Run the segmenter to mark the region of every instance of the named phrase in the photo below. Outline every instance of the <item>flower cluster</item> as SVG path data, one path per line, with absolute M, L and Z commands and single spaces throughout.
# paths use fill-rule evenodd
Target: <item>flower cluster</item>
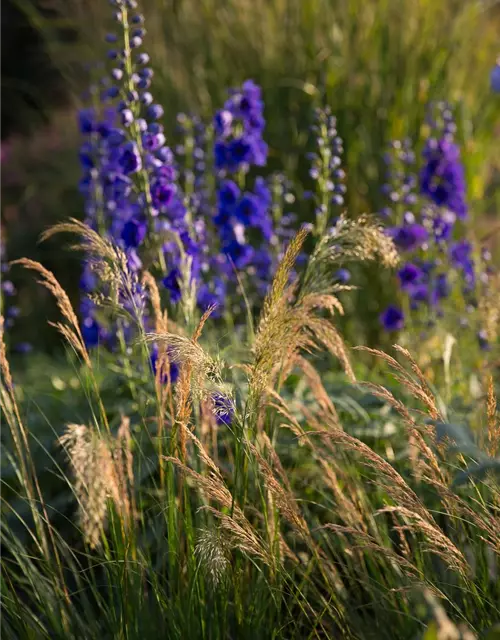
M 83 176 L 79 186 L 85 200 L 86 223 L 102 235 L 109 238 L 126 256 L 126 271 L 115 280 L 120 305 L 127 315 L 112 322 L 102 313 L 94 300 L 97 284 L 91 260 L 84 265 L 80 286 L 85 295 L 81 301 L 82 334 L 89 348 L 103 343 L 108 347 L 124 348 L 134 336 L 135 324 L 140 320 L 148 329 L 149 320 L 146 314 L 145 293 L 140 283 L 140 273 L 145 255 L 151 268 L 151 253 L 156 254 L 153 263 L 159 262 L 161 276 L 174 301 L 179 294 L 178 272 L 182 256 L 194 255 L 190 262 L 194 276 L 198 268 L 197 246 L 178 183 L 173 151 L 167 145 L 163 126 L 160 122 L 164 110 L 154 99 L 150 89 L 154 72 L 149 66 L 149 56 L 141 50 L 145 33 L 143 16 L 136 11 L 136 0 L 113 0 L 116 32 L 107 34 L 106 41 L 112 46 L 108 52 L 109 63 L 106 75 L 100 81 L 100 90 L 93 88 L 94 105 L 79 112 L 80 131 L 84 139 L 80 152 Z M 152 368 L 156 369 L 157 349 L 153 344 L 151 355 Z M 175 380 L 177 372 L 171 364 L 171 379 Z
M 0 272 L 1 278 L 0 301 L 0 308 L 1 314 L 5 316 L 5 328 L 9 329 L 13 327 L 17 318 L 21 315 L 21 309 L 15 303 L 17 291 L 15 286 L 8 276 L 10 269 L 7 259 L 6 248 L 2 232 L 2 237 L 0 240 Z M 27 342 L 21 342 L 14 345 L 14 349 L 19 353 L 26 353 L 32 350 L 32 345 Z
M 473 257 L 473 244 L 463 237 L 464 229 L 463 223 L 467 218 L 466 187 L 463 167 L 460 157 L 460 151 L 455 139 L 456 127 L 450 107 L 445 102 L 435 106 L 435 115 L 429 122 L 432 134 L 425 142 L 422 153 L 420 169 L 416 168 L 416 158 L 409 140 L 393 142 L 386 158 L 387 169 L 386 182 L 383 188 L 389 204 L 380 213 L 391 225 L 387 229 L 405 260 L 397 274 L 399 286 L 407 307 L 406 314 L 398 305 L 391 304 L 379 317 L 386 331 L 399 331 L 404 327 L 407 313 L 416 314 L 430 326 L 443 314 L 443 303 L 454 292 L 461 296 L 464 310 L 473 309 L 476 305 L 479 264 Z M 463 317 L 460 324 L 467 324 Z
M 215 143 L 214 147 L 215 165 L 217 169 L 228 173 L 247 172 L 251 166 L 265 166 L 267 158 L 267 145 L 262 138 L 265 122 L 263 115 L 264 104 L 261 95 L 261 89 L 251 80 L 246 80 L 240 89 L 233 90 L 223 109 L 217 112 L 214 119 Z
M 420 191 L 430 202 L 462 220 L 467 218 L 466 187 L 463 166 L 460 157 L 460 150 L 454 139 L 456 128 L 452 112 L 448 105 L 440 105 L 437 120 L 431 121 L 431 125 L 437 133 L 437 137 L 432 136 L 427 139 L 423 152 L 423 158 L 424 162 L 420 174 Z
M 214 257 L 217 263 L 214 270 L 218 277 L 217 282 L 235 282 L 235 271 L 244 270 L 250 276 L 253 290 L 262 295 L 270 281 L 275 263 L 273 247 L 278 243 L 271 214 L 272 197 L 266 180 L 258 175 L 252 182 L 247 175 L 251 168 L 265 166 L 267 159 L 267 145 L 263 139 L 265 124 L 261 89 L 251 80 L 246 80 L 241 87 L 232 90 L 223 108 L 216 113 L 213 120 L 214 142 L 213 152 L 216 188 L 216 202 L 212 220 L 219 242 L 219 256 Z
M 155 102 L 150 89 L 154 71 L 148 66 L 149 56 L 140 50 L 145 34 L 143 15 L 135 12 L 136 4 L 134 0 L 116 0 L 114 17 L 118 33 L 109 33 L 105 40 L 113 46 L 108 52 L 111 69 L 102 80 L 98 106 L 80 111 L 80 130 L 85 139 L 79 154 L 84 173 L 79 187 L 85 199 L 86 223 L 108 237 L 127 254 L 129 270 L 136 272 L 142 268 L 141 250 L 150 244 L 153 236 L 158 237 L 158 249 L 167 282 L 175 282 L 176 271 L 182 250 L 189 254 L 195 243 L 191 237 L 182 195 L 176 183 L 177 173 L 174 164 L 174 155 L 167 145 L 162 124 L 163 108 Z M 95 306 L 87 299 L 82 302 L 83 327 L 89 343 L 93 344 L 106 337 L 106 329 L 98 324 Z M 82 276 L 82 290 L 91 293 L 94 287 L 94 277 L 87 267 Z
M 228 296 L 239 284 L 238 270 L 248 277 L 245 286 L 262 296 L 271 280 L 280 250 L 272 216 L 273 198 L 267 182 L 262 176 L 250 177 L 250 168 L 265 166 L 267 158 L 267 146 L 263 139 L 264 123 L 261 89 L 250 79 L 239 88 L 231 90 L 227 101 L 208 127 L 198 118 L 179 114 L 177 119 L 180 141 L 173 150 L 168 147 L 162 123 L 163 109 L 154 99 L 151 90 L 153 72 L 149 65 L 149 56 L 141 50 L 145 33 L 143 16 L 136 12 L 136 0 L 114 0 L 116 32 L 107 34 L 109 64 L 105 74 L 91 91 L 93 106 L 80 110 L 79 123 L 83 140 L 79 155 L 83 173 L 79 188 L 85 200 L 85 222 L 113 243 L 126 257 L 129 286 L 118 285 L 118 302 L 128 313 L 129 318 L 110 319 L 100 308 L 100 298 L 107 295 L 106 284 L 99 283 L 99 294 L 92 260 L 84 264 L 80 287 L 85 295 L 81 303 L 82 333 L 89 348 L 103 343 L 108 348 L 124 348 L 134 336 L 134 318 L 148 325 L 145 296 L 139 279 L 144 267 L 154 274 L 172 306 L 185 299 L 186 285 L 201 310 L 217 304 L 216 314 L 222 312 Z M 152 368 L 157 368 L 158 351 L 153 346 L 151 353 Z
M 341 207 L 344 203 L 344 198 L 347 188 L 344 182 L 346 177 L 345 171 L 342 167 L 343 141 L 338 135 L 336 118 L 332 115 L 330 107 L 326 106 L 325 108 L 316 108 L 314 115 L 314 123 L 311 128 L 315 141 L 315 151 L 308 154 L 308 158 L 311 164 L 309 172 L 315 186 L 313 197 L 315 203 L 316 235 L 321 236 L 326 229 L 331 217 L 332 207 Z

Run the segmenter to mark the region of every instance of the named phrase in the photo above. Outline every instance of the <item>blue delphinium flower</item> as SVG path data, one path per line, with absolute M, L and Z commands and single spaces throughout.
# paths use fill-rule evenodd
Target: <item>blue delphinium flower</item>
M 441 304 L 450 294 L 458 275 L 462 278 L 464 293 L 471 292 L 475 283 L 474 266 L 467 246 L 460 241 L 453 243 L 457 227 L 457 220 L 464 220 L 467 214 L 465 174 L 461 161 L 459 148 L 455 141 L 456 126 L 451 108 L 445 102 L 430 106 L 428 123 L 432 130 L 424 145 L 420 168 L 416 169 L 416 158 L 410 141 L 394 141 L 385 157 L 387 166 L 386 184 L 383 189 L 389 203 L 380 213 L 389 223 L 388 232 L 407 261 L 397 273 L 401 290 L 408 300 L 410 308 L 415 311 L 422 307 L 437 317 L 442 314 Z
M 396 220 L 400 217 L 400 222 L 409 224 L 415 220 L 414 208 L 417 202 L 417 196 L 416 192 L 417 180 L 414 167 L 416 159 L 412 144 L 409 139 L 393 141 L 384 156 L 385 170 L 384 182 L 382 186 L 382 191 L 385 196 L 387 203 L 379 212 L 382 218 L 389 220 Z
M 395 244 L 401 251 L 412 252 L 422 246 L 428 240 L 428 231 L 423 225 L 414 223 L 415 224 L 404 224 L 400 226 L 389 229 L 389 232 L 392 237 Z
M 164 270 L 163 276 L 171 286 L 172 302 L 178 301 L 179 295 L 172 273 L 179 269 L 182 245 L 186 254 L 193 254 L 191 229 L 182 195 L 177 183 L 177 170 L 173 153 L 167 146 L 162 124 L 163 107 L 155 102 L 150 90 L 153 72 L 148 66 L 149 56 L 139 51 L 145 34 L 144 28 L 130 26 L 142 24 L 144 17 L 133 12 L 135 3 L 118 2 L 115 17 L 118 33 L 108 34 L 106 40 L 113 43 L 113 48 L 108 57 L 113 63 L 100 96 L 102 107 L 82 110 L 79 115 L 80 130 L 84 138 L 80 153 L 83 176 L 79 187 L 85 198 L 86 224 L 107 236 L 127 254 L 128 270 L 135 271 L 142 269 L 143 244 L 158 234 L 174 233 L 179 242 L 157 241 L 163 254 L 160 267 Z M 83 317 L 87 324 L 89 340 L 96 342 L 90 329 L 97 322 L 93 316 Z M 83 289 L 88 293 L 94 291 L 87 282 Z M 136 301 L 131 301 L 129 305 L 136 307 Z M 198 265 L 193 257 L 193 266 Z
M 490 84 L 492 91 L 496 93 L 500 93 L 500 56 L 496 63 L 491 72 L 490 77 Z
M 343 268 L 336 270 L 335 276 L 335 280 L 340 283 L 342 284 L 346 284 L 351 279 L 351 275 L 350 271 L 344 268 Z
M 241 88 L 232 90 L 229 98 L 226 102 L 223 109 L 217 112 L 214 118 L 214 129 L 216 137 L 214 149 L 215 165 L 217 169 L 232 173 L 241 171 L 246 172 L 252 166 L 265 166 L 267 157 L 267 145 L 262 137 L 265 124 L 263 113 L 264 104 L 262 100 L 260 87 L 251 80 L 246 80 Z
M 391 304 L 380 316 L 380 321 L 383 326 L 386 330 L 391 332 L 398 331 L 402 329 L 404 325 L 404 315 L 401 309 Z
M 398 275 L 400 282 L 402 290 L 408 290 L 409 287 L 413 286 L 421 281 L 424 277 L 424 273 L 422 269 L 418 266 L 412 263 L 407 263 L 398 271 Z
M 467 207 L 465 199 L 465 182 L 464 169 L 460 159 L 460 149 L 449 134 L 439 139 L 431 138 L 427 141 L 423 153 L 425 162 L 420 172 L 420 186 L 422 194 L 439 207 L 443 207 L 456 214 L 459 219 L 464 219 L 467 215 Z
M 217 424 L 222 425 L 230 426 L 234 416 L 235 408 L 231 399 L 227 396 L 219 392 L 212 394 L 213 409 Z
M 252 182 L 246 174 L 251 166 L 262 166 L 266 163 L 267 147 L 263 139 L 265 123 L 263 116 L 263 105 L 260 88 L 250 79 L 239 88 L 231 90 L 229 98 L 222 109 L 216 113 L 213 122 L 214 138 L 214 160 L 216 175 L 216 207 L 211 220 L 219 241 L 218 246 L 219 256 L 215 255 L 218 250 L 212 244 L 210 257 L 207 261 L 207 278 L 218 277 L 227 281 L 226 295 L 238 285 L 237 271 L 243 271 L 251 277 L 251 288 L 261 294 L 272 277 L 275 261 L 263 259 L 263 253 L 267 251 L 271 256 L 277 240 L 272 213 L 272 196 L 266 180 L 258 175 Z M 215 296 L 220 303 L 222 296 L 222 286 L 213 287 L 205 278 L 199 298 L 204 304 Z

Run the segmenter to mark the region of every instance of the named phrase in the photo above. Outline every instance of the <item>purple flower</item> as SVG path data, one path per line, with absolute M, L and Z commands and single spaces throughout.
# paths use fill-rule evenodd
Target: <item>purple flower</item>
M 445 138 L 438 140 L 432 138 L 427 141 L 423 154 L 425 163 L 420 173 L 420 192 L 427 197 L 438 206 L 447 208 L 454 212 L 461 220 L 467 216 L 467 206 L 465 201 L 466 189 L 464 170 L 460 158 L 460 149 L 452 140 Z
M 230 180 L 225 180 L 221 185 L 218 191 L 218 198 L 219 206 L 225 209 L 225 210 L 232 211 L 236 204 L 240 195 L 240 190 L 238 186 L 235 182 Z
M 83 134 L 89 134 L 93 132 L 95 124 L 95 119 L 96 115 L 94 109 L 89 108 L 80 110 L 78 114 L 80 132 Z
M 398 277 L 400 281 L 401 287 L 403 290 L 407 290 L 411 286 L 416 284 L 423 276 L 423 272 L 421 268 L 414 264 L 408 263 L 401 268 L 398 272 Z
M 137 146 L 133 143 L 128 143 L 125 147 L 122 153 L 120 158 L 119 163 L 123 172 L 127 175 L 134 173 L 138 171 L 142 168 L 142 163 L 140 155 Z
M 428 284 L 420 283 L 409 286 L 407 290 L 409 294 L 410 298 L 413 302 L 429 302 L 429 291 Z
M 175 185 L 163 179 L 158 179 L 151 186 L 151 194 L 154 206 L 159 209 L 163 207 L 166 207 L 172 202 L 176 189 Z
M 233 116 L 231 112 L 227 110 L 221 110 L 216 113 L 214 120 L 214 124 L 215 130 L 217 135 L 221 137 L 227 137 L 231 132 L 231 127 L 233 120 Z
M 215 166 L 219 169 L 225 169 L 233 172 L 242 169 L 246 170 L 251 165 L 262 166 L 266 164 L 268 147 L 262 138 L 265 122 L 263 115 L 263 103 L 261 99 L 261 90 L 252 80 L 245 82 L 240 89 L 233 90 L 223 109 L 218 111 L 214 119 L 214 127 L 216 135 L 216 141 L 214 146 Z M 240 133 L 235 137 L 235 131 Z
M 348 283 L 351 278 L 351 274 L 347 269 L 341 268 L 336 271 L 335 276 L 335 280 L 343 284 Z
M 500 60 L 493 68 L 490 75 L 490 84 L 492 91 L 496 93 L 500 93 Z
M 478 343 L 481 350 L 484 351 L 488 351 L 491 349 L 491 345 L 488 339 L 488 337 L 487 333 L 484 329 L 479 331 L 478 330 L 477 337 Z
M 14 348 L 17 353 L 24 354 L 30 353 L 33 349 L 33 345 L 27 342 L 21 342 L 16 344 Z
M 145 221 L 141 220 L 137 220 L 130 220 L 124 225 L 121 236 L 126 248 L 136 248 L 141 245 L 147 233 L 147 225 Z
M 232 400 L 228 397 L 219 392 L 217 392 L 212 395 L 212 399 L 217 425 L 223 425 L 230 426 L 233 419 L 235 409 Z
M 134 120 L 134 116 L 132 110 L 127 108 L 122 111 L 121 116 L 123 125 L 127 127 L 131 125 Z
M 450 240 L 453 230 L 454 225 L 456 218 L 452 212 L 448 211 L 447 214 L 439 215 L 435 215 L 432 220 L 432 223 L 435 240 L 438 242 L 445 242 Z
M 228 150 L 228 156 L 229 164 L 236 169 L 243 164 L 249 164 L 252 158 L 252 144 L 250 139 L 244 137 L 240 137 L 233 140 L 230 144 Z
M 436 275 L 435 286 L 435 294 L 438 299 L 442 299 L 448 297 L 450 293 L 450 287 L 447 276 L 445 273 Z
M 470 262 L 472 250 L 472 246 L 470 242 L 466 240 L 462 240 L 452 244 L 450 248 L 450 257 L 453 265 L 457 267 L 462 267 Z
M 6 295 L 10 296 L 15 295 L 16 291 L 14 284 L 10 281 L 5 279 L 2 283 L 2 289 Z
M 228 255 L 234 264 L 239 269 L 241 269 L 248 265 L 251 261 L 253 256 L 253 249 L 247 244 L 243 244 L 234 239 L 222 249 Z
M 203 284 L 198 288 L 197 298 L 198 306 L 204 311 L 213 305 L 217 305 L 212 315 L 215 318 L 220 317 L 221 309 L 224 303 L 226 295 L 226 286 L 224 281 L 221 277 L 216 277 L 211 280 L 210 284 Z
M 172 303 L 177 303 L 181 298 L 181 292 L 179 280 L 180 280 L 181 274 L 179 269 L 175 267 L 169 273 L 163 280 L 163 284 L 170 293 L 170 298 Z
M 147 111 L 148 117 L 154 120 L 160 119 L 163 115 L 164 111 L 162 106 L 158 104 L 153 104 L 149 106 Z
M 139 257 L 135 248 L 131 247 L 126 252 L 127 260 L 127 264 L 129 269 L 134 272 L 139 271 L 142 267 L 142 262 Z
M 418 248 L 428 240 L 428 232 L 421 224 L 410 224 L 389 229 L 389 232 L 393 239 L 396 246 L 403 251 L 413 251 Z
M 87 348 L 92 348 L 97 346 L 106 336 L 106 332 L 96 320 L 93 316 L 88 316 L 83 319 L 81 327 L 82 335 Z
M 384 328 L 388 331 L 398 331 L 402 329 L 404 325 L 404 315 L 401 309 L 391 304 L 380 316 L 380 321 Z
M 243 225 L 248 226 L 257 220 L 260 214 L 260 202 L 253 194 L 246 193 L 238 204 L 235 213 L 236 217 Z

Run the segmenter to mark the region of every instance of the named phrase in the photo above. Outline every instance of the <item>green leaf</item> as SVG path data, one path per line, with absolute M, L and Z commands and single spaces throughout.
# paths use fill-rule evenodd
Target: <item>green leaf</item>
M 422 635 L 422 640 L 438 640 L 439 636 L 438 635 L 438 628 L 436 623 L 432 622 L 428 627 L 423 636 Z
M 488 630 L 484 636 L 482 636 L 482 640 L 500 640 L 500 623 L 496 623 L 492 628 Z

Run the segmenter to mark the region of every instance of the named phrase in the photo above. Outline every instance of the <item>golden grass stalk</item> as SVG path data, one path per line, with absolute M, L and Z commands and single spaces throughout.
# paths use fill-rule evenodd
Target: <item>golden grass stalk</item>
M 359 543 L 353 549 L 363 552 L 375 552 L 376 555 L 387 560 L 393 567 L 403 571 L 404 574 L 411 578 L 423 578 L 422 572 L 411 562 L 405 557 L 398 554 L 392 549 L 381 544 L 367 532 L 355 527 L 331 523 L 328 523 L 318 528 L 318 530 L 328 530 L 347 536 L 351 536 Z
M 429 414 L 432 419 L 437 420 L 444 421 L 444 417 L 438 408 L 436 400 L 422 372 L 408 350 L 398 345 L 394 345 L 394 349 L 400 353 L 409 361 L 414 377 L 396 360 L 384 352 L 379 350 L 361 346 L 355 349 L 366 352 L 376 356 L 386 361 L 395 373 L 393 377 L 411 394 L 425 405 Z M 394 408 L 400 412 L 406 420 L 405 409 L 401 408 L 401 403 L 397 406 L 393 403 Z
M 218 469 L 215 470 L 213 461 L 209 464 L 210 470 L 208 476 L 203 476 L 186 465 L 179 459 L 174 457 L 165 457 L 165 460 L 174 464 L 187 476 L 193 480 L 196 486 L 206 499 L 212 500 L 228 511 L 232 509 L 232 515 L 220 511 L 209 505 L 203 507 L 216 517 L 219 522 L 221 532 L 225 534 L 227 540 L 232 548 L 238 548 L 244 552 L 259 558 L 269 565 L 273 564 L 272 556 L 261 539 L 255 531 L 239 506 L 233 503 L 232 495 L 226 486 Z
M 155 322 L 155 332 L 159 334 L 167 333 L 168 329 L 168 321 L 167 312 L 162 312 L 160 295 L 157 283 L 154 277 L 148 271 L 144 271 L 142 278 L 143 283 L 149 291 L 149 297 L 153 311 L 153 315 Z
M 39 485 L 35 467 L 33 463 L 28 437 L 28 432 L 21 417 L 18 406 L 4 340 L 4 318 L 0 315 L 0 370 L 1 374 L 0 397 L 0 406 L 12 437 L 22 478 L 22 482 L 28 498 L 41 544 L 47 558 L 49 554 L 49 548 L 44 523 L 36 506 L 39 501 L 41 505 L 45 520 L 48 526 L 49 521 L 41 491 Z
M 42 277 L 38 282 L 43 286 L 54 296 L 58 307 L 62 315 L 66 320 L 68 324 L 56 323 L 52 323 L 79 355 L 88 367 L 92 369 L 91 361 L 82 336 L 78 320 L 67 294 L 54 276 L 54 274 L 37 262 L 26 258 L 22 258 L 13 262 L 12 264 L 19 264 L 38 273 Z
M 489 454 L 493 457 L 499 454 L 500 436 L 500 421 L 497 412 L 497 402 L 492 375 L 488 376 L 487 401 L 487 417 L 488 439 L 488 444 Z
M 323 309 L 332 315 L 335 311 L 342 313 L 342 306 L 333 294 L 318 290 L 309 291 L 302 283 L 299 291 L 297 283 L 289 282 L 292 269 L 306 237 L 306 232 L 302 229 L 291 242 L 277 270 L 275 278 L 263 306 L 254 345 L 254 359 L 249 382 L 251 397 L 254 405 L 252 409 L 257 416 L 266 396 L 267 390 L 273 388 L 276 380 L 279 386 L 287 377 L 297 362 L 301 363 L 313 381 L 312 369 L 306 365 L 304 360 L 297 360 L 302 351 L 306 353 L 324 347 L 339 360 L 349 378 L 354 381 L 354 375 L 344 343 L 335 327 L 329 321 L 317 314 Z M 315 388 L 319 391 L 316 377 Z
M 451 569 L 457 572 L 463 577 L 470 575 L 470 567 L 465 557 L 448 536 L 446 536 L 436 524 L 420 514 L 400 505 L 388 506 L 378 510 L 376 514 L 387 513 L 394 513 L 399 515 L 403 520 L 405 524 L 395 526 L 396 530 L 408 531 L 414 534 L 421 534 L 425 537 L 425 542 L 422 547 L 424 551 L 433 553 L 439 556 L 447 565 Z
M 315 431 L 308 432 L 306 436 L 319 435 L 325 446 L 335 455 L 333 444 L 337 444 L 357 454 L 360 464 L 374 470 L 377 479 L 372 481 L 383 488 L 397 504 L 405 504 L 424 519 L 435 524 L 431 515 L 415 493 L 396 470 L 390 464 L 363 442 L 340 429 L 330 425 L 327 430 Z
M 296 500 L 289 487 L 283 487 L 274 474 L 270 465 L 254 445 L 248 442 L 249 448 L 256 460 L 259 466 L 266 486 L 273 497 L 276 506 L 283 515 L 286 520 L 305 537 L 310 536 L 307 524 L 299 510 Z

